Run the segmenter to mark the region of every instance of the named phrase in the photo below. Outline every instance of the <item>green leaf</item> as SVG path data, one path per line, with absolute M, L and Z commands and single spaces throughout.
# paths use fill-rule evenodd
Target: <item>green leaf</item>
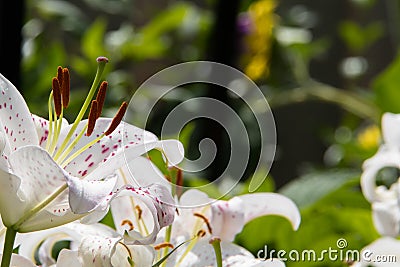
M 183 20 L 189 8 L 191 8 L 191 5 L 183 2 L 179 2 L 172 5 L 166 10 L 155 17 L 142 29 L 141 33 L 147 38 L 152 38 L 159 37 L 159 35 L 166 32 L 177 28 L 181 26 Z
M 189 146 L 191 138 L 195 129 L 195 123 L 191 122 L 187 123 L 182 129 L 179 134 L 179 140 L 183 145 L 186 151 Z
M 295 180 L 282 188 L 279 192 L 293 200 L 299 207 L 299 208 L 303 208 L 315 203 L 317 201 L 339 188 L 347 182 L 359 176 L 359 172 L 352 170 L 329 170 L 329 171 L 313 173 L 305 175 Z
M 106 29 L 106 23 L 104 19 L 99 18 L 91 25 L 85 33 L 82 40 L 82 51 L 86 58 L 91 60 L 95 60 L 99 56 L 107 56 L 108 54 L 104 46 L 104 37 Z
M 347 45 L 351 49 L 355 52 L 361 52 L 364 50 L 376 41 L 383 35 L 384 29 L 380 22 L 373 22 L 366 26 L 361 26 L 352 21 L 345 21 L 340 24 L 339 29 L 339 33 Z
M 183 2 L 179 2 L 172 5 L 155 17 L 147 24 L 142 28 L 138 32 L 129 43 L 126 43 L 122 48 L 122 54 L 133 57 L 137 59 L 157 58 L 164 54 L 171 45 L 172 43 L 167 33 L 179 29 L 189 13 L 189 9 L 194 8 L 190 4 Z
M 373 81 L 372 86 L 376 95 L 376 99 L 377 105 L 381 108 L 383 112 L 387 112 L 400 113 L 400 86 L 399 88 L 400 80 L 400 55 L 397 55 L 396 59 L 392 62 L 390 66 L 387 68 Z

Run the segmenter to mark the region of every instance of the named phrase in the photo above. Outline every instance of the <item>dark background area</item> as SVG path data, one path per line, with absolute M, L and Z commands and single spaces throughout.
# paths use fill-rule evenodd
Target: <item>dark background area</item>
M 339 88 L 347 88 L 349 84 L 340 73 L 339 68 L 342 58 L 352 56 L 354 52 L 348 49 L 343 43 L 337 32 L 339 22 L 345 20 L 354 20 L 362 25 L 374 20 L 379 20 L 385 25 L 385 35 L 363 52 L 363 56 L 369 61 L 369 68 L 363 78 L 356 81 L 356 86 L 368 86 L 370 82 L 370 77 L 374 77 L 386 67 L 393 59 L 396 53 L 399 42 L 398 20 L 399 6 L 396 0 L 376 1 L 373 8 L 361 13 L 354 6 L 354 2 L 346 0 L 302 1 L 287 0 L 279 2 L 276 12 L 281 18 L 285 19 L 294 6 L 304 6 L 315 14 L 316 23 L 309 28 L 316 39 L 329 36 L 330 42 L 330 47 L 323 56 L 312 60 L 310 64 L 310 76 L 317 80 Z M 333 131 L 339 124 L 343 117 L 343 111 L 336 106 L 322 102 L 308 101 L 308 102 L 285 106 L 273 110 L 277 129 L 277 138 L 278 144 L 276 161 L 271 170 L 273 176 L 280 178 L 276 181 L 278 187 L 301 174 L 309 166 L 323 166 L 323 156 L 328 146 L 322 136 L 321 128 Z M 21 29 L 24 22 L 25 6 L 23 0 L 8 1 L 2 0 L 0 4 L 0 57 L 2 62 L 0 66 L 0 72 L 20 88 L 21 58 Z M 237 62 L 236 34 L 235 20 L 242 2 L 238 0 L 223 0 L 213 2 L 216 19 L 208 43 L 207 59 L 235 66 Z M 226 91 L 222 89 L 210 88 L 207 95 L 227 103 Z M 214 127 L 218 130 L 212 132 L 211 136 L 214 140 L 222 142 L 222 128 Z M 199 129 L 199 136 L 204 136 L 210 126 L 207 121 L 198 125 Z M 211 172 L 213 177 L 220 172 L 221 166 L 214 166 Z M 138 6 L 143 6 L 145 2 L 138 1 Z M 224 162 L 224 158 L 220 158 L 218 162 Z

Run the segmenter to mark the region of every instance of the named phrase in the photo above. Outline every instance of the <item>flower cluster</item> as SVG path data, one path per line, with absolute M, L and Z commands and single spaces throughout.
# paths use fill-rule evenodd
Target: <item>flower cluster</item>
M 183 145 L 177 140 L 160 140 L 153 134 L 121 121 L 128 106 L 124 102 L 113 119 L 100 117 L 108 85 L 101 81 L 102 72 L 108 60 L 100 56 L 98 60 L 98 69 L 93 84 L 75 121 L 70 124 L 62 117 L 69 104 L 70 77 L 68 69 L 60 67 L 52 81 L 52 89 L 48 100 L 49 114 L 48 120 L 32 114 L 16 88 L 4 77 L 0 75 L 0 143 L 2 150 L 0 161 L 0 215 L 3 223 L 0 227 L 3 249 L 1 266 L 144 266 L 238 266 L 285 266 L 282 262 L 272 259 L 268 261 L 257 260 L 250 252 L 231 242 L 247 222 L 257 217 L 271 214 L 283 216 L 289 220 L 295 230 L 300 224 L 300 213 L 291 200 L 281 195 L 272 193 L 258 193 L 238 196 L 227 201 L 211 199 L 204 193 L 194 189 L 188 190 L 180 196 L 175 195 L 174 185 L 169 183 L 162 173 L 150 160 L 142 155 L 153 148 L 161 150 L 169 166 L 175 166 L 183 159 Z M 110 211 L 115 228 L 99 222 Z M 18 254 L 12 254 L 14 248 L 18 248 Z M 88 120 L 83 118 L 88 110 Z
M 400 177 L 388 187 L 385 185 L 379 185 L 379 176 L 382 171 L 388 168 L 393 168 L 397 171 L 400 167 L 400 114 L 385 113 L 382 118 L 382 143 L 374 156 L 366 160 L 363 165 L 363 172 L 361 178 L 361 185 L 364 196 L 371 203 L 372 209 L 372 216 L 375 228 L 382 237 L 366 247 L 363 251 L 370 251 L 375 255 L 387 255 L 387 254 L 400 256 L 400 242 L 396 239 L 400 234 Z M 353 266 L 370 266 L 371 262 L 364 258 Z M 383 263 L 375 263 L 375 266 L 388 266 Z M 361 255 L 365 255 L 362 251 Z

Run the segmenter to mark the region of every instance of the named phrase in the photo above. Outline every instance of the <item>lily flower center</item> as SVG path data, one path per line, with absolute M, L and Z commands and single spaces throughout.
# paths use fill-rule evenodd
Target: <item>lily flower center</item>
M 92 86 L 77 116 L 64 140 L 60 140 L 60 134 L 62 127 L 64 110 L 68 107 L 70 99 L 70 76 L 68 68 L 57 67 L 57 77 L 52 78 L 52 90 L 50 94 L 48 103 L 49 121 L 49 129 L 46 141 L 46 149 L 56 162 L 63 168 L 79 155 L 105 136 L 110 135 L 117 127 L 121 122 L 124 115 L 127 109 L 127 103 L 123 102 L 108 128 L 100 135 L 77 151 L 71 154 L 75 146 L 84 135 L 89 136 L 92 134 L 97 120 L 101 114 L 105 99 L 108 83 L 104 80 L 99 87 L 100 77 L 108 60 L 106 57 L 100 57 L 97 59 L 98 65 L 98 69 Z M 89 113 L 87 123 L 79 133 L 74 134 L 78 126 L 89 108 Z M 96 99 L 93 98 L 97 90 Z

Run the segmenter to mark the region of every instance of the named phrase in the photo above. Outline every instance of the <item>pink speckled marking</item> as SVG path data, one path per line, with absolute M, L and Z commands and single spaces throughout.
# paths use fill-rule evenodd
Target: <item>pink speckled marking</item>
M 86 157 L 85 162 L 87 162 L 92 156 L 92 154 L 90 154 Z

